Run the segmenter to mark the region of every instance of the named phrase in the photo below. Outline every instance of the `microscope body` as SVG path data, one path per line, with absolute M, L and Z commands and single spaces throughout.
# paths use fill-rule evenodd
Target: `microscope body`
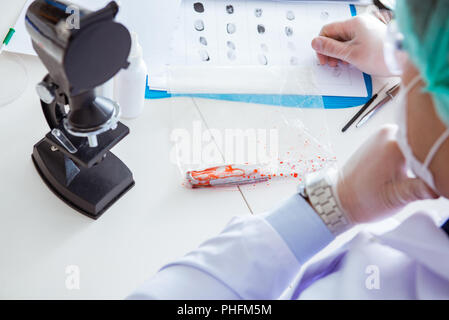
M 32 159 L 41 177 L 54 193 L 73 208 L 90 217 L 96 219 L 134 185 L 132 173 L 110 150 L 129 133 L 129 128 L 119 122 L 120 108 L 116 102 L 96 95 L 96 88 L 108 81 L 123 68 L 127 68 L 131 42 L 130 34 L 124 26 L 114 21 L 119 8 L 115 2 L 111 2 L 103 9 L 93 12 L 79 8 L 80 19 L 79 28 L 73 28 L 67 21 L 71 13 L 68 2 L 59 1 L 35 0 L 30 6 L 25 17 L 27 29 L 31 36 L 33 47 L 50 73 L 36 86 L 41 102 L 43 113 L 51 131 L 34 146 Z

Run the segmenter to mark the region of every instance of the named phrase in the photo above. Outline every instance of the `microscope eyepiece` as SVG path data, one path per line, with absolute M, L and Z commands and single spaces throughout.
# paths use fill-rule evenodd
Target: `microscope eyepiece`
M 63 1 L 36 0 L 30 6 L 26 15 L 26 24 L 33 42 L 33 47 L 49 71 L 50 75 L 69 96 L 77 95 L 85 91 L 94 89 L 108 81 L 123 68 L 127 68 L 128 64 L 127 60 L 131 49 L 131 38 L 128 30 L 121 24 L 113 21 L 118 11 L 118 5 L 113 1 L 102 9 L 94 12 L 79 8 L 79 29 L 69 23 L 70 11 L 66 13 L 69 5 Z

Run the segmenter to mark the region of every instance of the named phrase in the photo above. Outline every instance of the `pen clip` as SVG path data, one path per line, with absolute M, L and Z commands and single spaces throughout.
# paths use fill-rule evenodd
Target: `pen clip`
M 394 95 L 395 96 L 397 92 L 396 92 L 400 87 L 400 83 L 397 84 L 391 88 L 386 92 L 386 95 L 392 99 L 394 99 Z

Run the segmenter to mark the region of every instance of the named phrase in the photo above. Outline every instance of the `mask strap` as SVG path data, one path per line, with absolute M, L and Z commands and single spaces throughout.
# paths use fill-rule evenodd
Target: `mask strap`
M 429 152 L 425 160 L 424 165 L 424 166 L 428 168 L 432 160 L 437 152 L 440 148 L 443 143 L 449 138 L 449 127 L 437 140 L 432 147 Z
M 420 76 L 419 74 L 415 76 L 411 81 L 405 88 L 405 92 L 409 92 L 418 84 L 421 79 L 421 74 Z

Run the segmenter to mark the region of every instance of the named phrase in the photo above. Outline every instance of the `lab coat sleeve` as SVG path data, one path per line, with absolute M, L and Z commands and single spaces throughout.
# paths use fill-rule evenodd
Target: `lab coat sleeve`
M 241 218 L 234 218 L 221 234 L 205 242 L 198 248 L 177 261 L 166 266 L 132 295 L 131 299 L 275 299 L 279 297 L 296 276 L 302 264 L 333 240 L 335 238 L 308 203 L 300 195 L 295 195 L 277 209 L 266 214 Z

